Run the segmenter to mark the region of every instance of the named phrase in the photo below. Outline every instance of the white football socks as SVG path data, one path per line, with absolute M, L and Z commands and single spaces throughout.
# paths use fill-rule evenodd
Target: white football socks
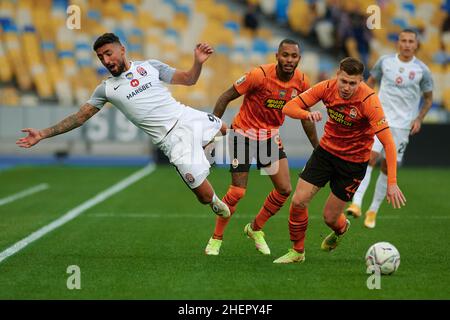
M 381 170 L 376 183 L 376 184 L 374 196 L 371 204 L 369 210 L 372 211 L 377 212 L 382 202 L 386 196 L 387 188 L 387 175 L 385 175 Z
M 373 167 L 368 165 L 365 176 L 354 195 L 352 203 L 353 203 L 361 207 L 364 195 L 370 183 Z

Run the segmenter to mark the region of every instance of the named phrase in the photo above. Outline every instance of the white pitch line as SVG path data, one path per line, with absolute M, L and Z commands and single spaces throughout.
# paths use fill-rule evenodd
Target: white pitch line
M 7 197 L 0 199 L 0 206 L 4 205 L 35 193 L 45 190 L 49 188 L 49 184 L 43 183 L 30 188 L 29 188 L 17 193 Z
M 0 253 L 0 263 L 7 258 L 21 250 L 31 243 L 37 240 L 43 236 L 80 215 L 80 214 L 124 189 L 153 172 L 155 168 L 155 164 L 150 164 L 121 181 L 100 193 L 78 206 L 72 209 L 56 220 L 36 231 L 8 248 Z

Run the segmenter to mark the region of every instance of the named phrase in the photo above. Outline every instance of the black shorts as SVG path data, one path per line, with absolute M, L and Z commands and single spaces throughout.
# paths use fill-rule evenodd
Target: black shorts
M 273 163 L 287 157 L 278 134 L 269 139 L 259 141 L 251 139 L 233 131 L 228 135 L 228 144 L 230 160 L 230 172 L 249 172 L 253 158 L 256 159 L 257 170 L 269 166 Z
M 335 156 L 318 146 L 312 154 L 305 167 L 299 176 L 304 180 L 318 187 L 324 187 L 329 180 L 330 184 L 330 187 L 334 195 L 340 199 L 347 202 L 352 200 L 353 196 L 365 175 L 368 163 L 369 162 L 358 163 L 347 161 Z

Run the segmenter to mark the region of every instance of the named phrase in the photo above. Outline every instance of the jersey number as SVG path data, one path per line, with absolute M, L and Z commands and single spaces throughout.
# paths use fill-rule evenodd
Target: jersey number
M 398 154 L 400 154 L 404 153 L 404 152 L 406 148 L 407 144 L 406 142 L 401 142 L 403 143 L 400 143 L 398 150 Z

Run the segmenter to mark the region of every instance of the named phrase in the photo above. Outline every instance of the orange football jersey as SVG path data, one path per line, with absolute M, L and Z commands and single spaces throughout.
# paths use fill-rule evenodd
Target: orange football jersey
M 276 74 L 276 63 L 259 66 L 244 75 L 234 83 L 234 88 L 242 95 L 244 95 L 244 99 L 239 111 L 232 123 L 233 129 L 242 130 L 244 135 L 252 139 L 265 140 L 270 138 L 277 134 L 279 127 L 283 124 L 285 116 L 281 111 L 284 105 L 290 100 L 309 88 L 309 79 L 300 70 L 296 69 L 293 76 L 289 81 L 285 82 L 279 79 Z
M 337 83 L 337 79 L 323 81 L 317 84 L 296 98 L 297 102 L 304 109 L 311 107 L 321 100 L 322 100 L 327 109 L 328 117 L 325 127 L 324 134 L 320 141 L 321 147 L 334 155 L 351 162 L 355 162 L 359 163 L 368 161 L 370 157 L 370 153 L 374 140 L 374 134 L 389 127 L 385 117 L 384 112 L 378 97 L 373 90 L 362 81 L 351 98 L 347 100 L 341 98 L 338 92 Z

